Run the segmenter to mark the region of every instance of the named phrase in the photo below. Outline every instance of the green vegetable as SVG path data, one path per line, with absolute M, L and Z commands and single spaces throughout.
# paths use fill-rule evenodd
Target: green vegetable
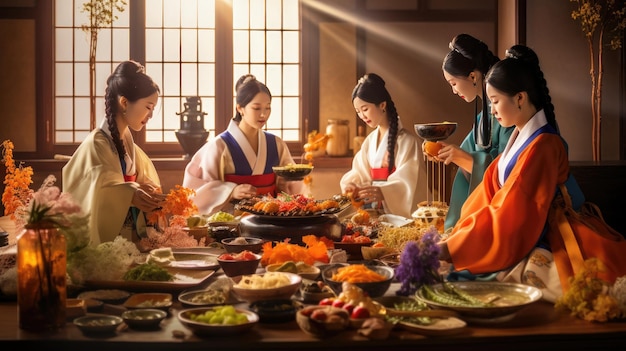
M 220 211 L 216 213 L 215 213 L 208 218 L 208 222 L 229 222 L 234 220 L 236 218 L 231 214 L 226 212 Z
M 149 263 L 145 263 L 137 266 L 129 270 L 124 274 L 123 279 L 129 281 L 173 281 L 174 276 L 165 269 L 155 264 Z

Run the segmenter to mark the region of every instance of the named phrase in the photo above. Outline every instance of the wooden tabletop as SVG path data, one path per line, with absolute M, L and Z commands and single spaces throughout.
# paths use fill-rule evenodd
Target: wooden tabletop
M 240 350 L 337 350 L 348 348 L 359 350 L 473 350 L 532 350 L 532 347 L 568 349 L 613 349 L 618 345 L 626 344 L 626 321 L 599 323 L 592 323 L 555 311 L 553 305 L 543 302 L 538 302 L 525 308 L 509 321 L 483 324 L 470 324 L 458 334 L 442 336 L 425 336 L 395 328 L 388 340 L 369 340 L 357 334 L 355 330 L 349 330 L 328 339 L 317 339 L 302 332 L 295 321 L 276 324 L 259 324 L 249 331 L 239 335 L 200 337 L 194 335 L 178 321 L 176 315 L 182 306 L 175 304 L 168 318 L 162 322 L 160 329 L 155 331 L 139 331 L 124 329 L 111 336 L 85 336 L 70 322 L 64 328 L 55 332 L 35 333 L 20 330 L 18 326 L 16 301 L 0 302 L 0 344 L 14 350 L 18 347 L 41 346 L 56 350 L 87 350 L 91 351 L 100 350 L 131 351 L 144 350 L 156 351 L 161 350 Z M 181 338 L 174 337 L 174 331 L 183 331 L 185 336 Z

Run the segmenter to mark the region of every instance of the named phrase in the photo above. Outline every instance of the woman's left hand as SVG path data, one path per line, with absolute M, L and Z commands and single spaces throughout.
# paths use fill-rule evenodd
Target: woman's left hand
M 358 198 L 362 200 L 366 204 L 377 202 L 381 203 L 384 199 L 384 197 L 380 187 L 378 186 L 367 185 L 358 188 Z

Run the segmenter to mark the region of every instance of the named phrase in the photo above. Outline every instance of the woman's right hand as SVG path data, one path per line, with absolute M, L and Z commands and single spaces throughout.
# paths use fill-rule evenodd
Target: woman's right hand
M 151 212 L 161 207 L 166 198 L 166 195 L 161 193 L 156 192 L 153 188 L 144 186 L 140 186 L 135 192 L 132 199 L 131 204 L 139 209 L 144 212 Z
M 256 196 L 257 191 L 256 187 L 253 186 L 249 184 L 238 184 L 233 190 L 231 196 L 231 198 L 236 200 L 247 199 L 251 198 L 255 196 Z
M 445 143 L 446 142 L 438 141 L 443 145 L 437 156 L 438 160 L 448 166 L 450 163 L 454 163 L 465 171 L 471 173 L 473 165 L 473 158 L 469 153 L 462 149 L 457 145 Z

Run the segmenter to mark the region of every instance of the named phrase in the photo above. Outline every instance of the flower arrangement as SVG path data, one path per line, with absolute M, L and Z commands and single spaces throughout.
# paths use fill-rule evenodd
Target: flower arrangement
M 626 317 L 626 277 L 618 278 L 613 286 L 598 277 L 598 273 L 604 270 L 604 264 L 596 258 L 589 258 L 584 263 L 584 268 L 573 277 L 569 277 L 570 285 L 570 289 L 556 300 L 555 307 L 558 310 L 570 311 L 571 315 L 581 318 L 588 321 L 601 322 L 605 322 L 609 320 Z
M 141 239 L 137 245 L 142 250 L 146 251 L 157 248 L 166 247 L 176 248 L 179 247 L 194 247 L 200 245 L 204 245 L 206 238 L 202 238 L 198 241 L 183 228 L 187 225 L 187 218 L 197 214 L 199 210 L 190 198 L 196 193 L 193 189 L 183 187 L 177 184 L 167 195 L 162 207 L 148 215 L 148 221 L 153 224 L 160 223 L 167 223 L 163 226 L 163 232 L 151 227 L 147 227 L 147 237 Z
M 33 170 L 31 166 L 25 167 L 22 164 L 16 165 L 13 155 L 14 144 L 9 140 L 4 140 L 2 144 L 3 149 L 2 153 L 3 159 L 6 169 L 5 177 L 3 183 L 5 186 L 2 196 L 2 203 L 4 207 L 4 215 L 10 215 L 12 220 L 22 220 L 15 212 L 19 209 L 23 209 L 32 196 L 33 191 L 29 188 L 32 183 Z
M 438 231 L 433 225 L 420 237 L 419 241 L 410 241 L 405 244 L 400 256 L 400 260 L 399 265 L 396 269 L 396 279 L 401 282 L 401 287 L 396 293 L 397 295 L 408 296 L 415 293 L 423 284 L 433 284 L 442 280 L 438 272 L 440 264 L 438 257 L 440 252 L 440 248 L 437 244 L 440 238 Z
M 149 214 L 147 219 L 150 223 L 154 224 L 160 221 L 165 221 L 169 223 L 173 221 L 177 224 L 186 225 L 186 218 L 198 213 L 198 209 L 191 199 L 191 196 L 195 195 L 195 190 L 176 185 L 168 194 L 161 208 Z M 181 216 L 185 221 L 181 221 Z

